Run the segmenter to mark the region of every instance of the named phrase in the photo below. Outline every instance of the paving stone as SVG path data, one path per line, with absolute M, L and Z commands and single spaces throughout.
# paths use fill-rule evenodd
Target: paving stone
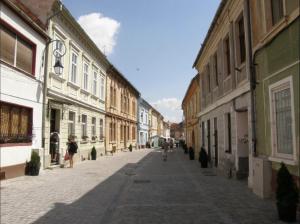
M 201 223 L 228 224 L 279 224 L 274 201 L 270 200 L 263 200 L 254 195 L 247 187 L 247 182 L 232 180 L 215 175 L 213 171 L 201 169 L 197 161 L 190 161 L 180 148 L 168 154 L 168 159 L 165 163 L 159 150 L 147 149 L 130 152 L 121 152 L 112 156 L 101 157 L 95 161 L 86 161 L 75 165 L 74 169 L 60 168 L 44 171 L 39 177 L 31 177 L 25 176 L 1 182 L 1 224 L 16 224 L 35 223 L 50 224 L 54 223 L 123 224 L 172 224 L 197 224 Z

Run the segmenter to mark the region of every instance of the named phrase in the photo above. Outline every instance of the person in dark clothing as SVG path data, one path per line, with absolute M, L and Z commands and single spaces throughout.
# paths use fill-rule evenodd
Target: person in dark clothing
M 73 157 L 76 152 L 77 154 L 77 148 L 78 148 L 77 144 L 74 139 L 75 138 L 69 137 L 68 140 L 68 151 L 70 163 L 70 168 L 73 168 L 74 160 L 73 162 Z

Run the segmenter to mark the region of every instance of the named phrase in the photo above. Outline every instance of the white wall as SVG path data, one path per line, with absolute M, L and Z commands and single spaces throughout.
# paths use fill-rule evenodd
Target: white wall
M 31 150 L 33 148 L 41 148 L 41 141 L 42 113 L 43 87 L 42 83 L 43 77 L 42 56 L 45 46 L 45 40 L 29 26 L 24 22 L 8 8 L 1 3 L 1 18 L 7 23 L 35 44 L 36 44 L 36 54 L 35 77 L 32 77 L 16 70 L 1 63 L 0 72 L 0 95 L 1 101 L 25 106 L 33 109 L 33 128 L 32 132 L 33 136 L 32 142 L 32 146 L 1 147 L 0 151 L 1 155 L 0 162 L 1 167 L 23 163 L 30 158 Z

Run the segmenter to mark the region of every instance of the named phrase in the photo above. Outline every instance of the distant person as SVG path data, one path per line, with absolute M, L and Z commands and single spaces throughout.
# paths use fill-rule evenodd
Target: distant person
M 162 146 L 162 149 L 163 161 L 166 161 L 167 159 L 167 154 L 169 146 L 168 142 L 167 142 L 165 138 Z
M 73 168 L 74 160 L 73 162 L 73 157 L 76 152 L 77 154 L 77 151 L 78 147 L 76 141 L 75 143 L 74 137 L 69 137 L 68 140 L 68 151 L 70 163 L 70 168 Z

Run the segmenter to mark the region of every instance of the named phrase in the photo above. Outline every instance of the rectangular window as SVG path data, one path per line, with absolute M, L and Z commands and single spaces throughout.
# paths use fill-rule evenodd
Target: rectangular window
M 141 123 L 143 123 L 143 111 L 141 111 L 140 120 Z
M 82 131 L 81 129 L 82 134 L 82 138 L 84 139 L 88 137 L 87 134 L 87 115 L 82 115 L 81 124 L 82 122 Z
M 94 71 L 93 87 L 93 94 L 96 95 L 97 93 L 97 83 L 98 75 L 96 71 Z
M 0 103 L 0 144 L 11 143 L 30 143 L 32 139 L 32 109 L 7 103 L 1 102 Z
M 109 127 L 109 137 L 110 141 L 113 141 L 112 136 L 113 136 L 112 131 L 112 122 L 110 122 Z
M 13 31 L 12 31 L 7 28 L 5 28 L 3 24 L 0 24 L 0 53 L 0 59 L 9 64 L 28 73 L 33 74 L 34 72 L 34 67 L 35 45 L 27 40 L 22 36 Z
M 96 118 L 94 117 L 92 117 L 92 125 L 91 129 L 92 133 L 92 136 L 96 136 Z
M 100 82 L 100 99 L 103 100 L 104 100 L 104 90 L 105 86 L 104 79 L 101 75 Z
M 231 133 L 231 115 L 232 114 L 228 113 L 225 115 L 226 125 L 226 136 L 227 138 L 226 141 L 227 139 L 226 144 L 226 151 L 224 152 L 228 153 L 231 153 L 232 149 Z
M 100 119 L 100 126 L 99 124 L 100 128 L 100 140 L 103 140 L 104 136 L 104 124 L 103 119 Z
M 271 0 L 272 19 L 272 21 L 273 25 L 274 25 L 280 21 L 283 17 L 284 16 L 283 9 L 283 0 Z
M 113 99 L 114 99 L 113 95 L 114 93 L 112 85 L 110 88 L 110 102 L 111 106 L 114 106 Z
M 246 55 L 245 42 L 245 37 L 244 24 L 244 20 L 242 15 L 238 22 L 238 27 L 239 43 L 239 49 L 240 63 L 242 64 L 245 60 Z
M 117 132 L 116 127 L 116 123 L 114 123 L 113 126 L 113 140 L 116 141 L 116 130 Z
M 207 79 L 208 93 L 212 92 L 211 91 L 211 87 L 210 74 L 210 67 L 208 63 L 207 66 Z
M 218 86 L 219 85 L 218 80 L 218 64 L 217 53 L 215 53 L 214 57 L 214 61 L 215 75 L 215 86 Z
M 231 71 L 231 63 L 230 48 L 229 35 L 225 40 L 224 42 L 225 46 L 225 53 L 226 69 L 227 75 L 230 75 Z
M 75 112 L 73 112 L 69 111 L 69 116 L 68 120 L 69 118 L 68 125 L 68 136 L 75 135 Z
M 116 106 L 116 93 L 117 95 L 116 91 L 117 91 L 115 87 L 114 89 L 114 95 L 113 100 L 115 108 Z
M 83 76 L 83 88 L 84 90 L 88 90 L 88 64 L 84 63 L 83 74 L 84 78 Z
M 136 105 L 134 101 L 132 101 L 132 113 L 134 117 L 136 114 Z
M 74 52 L 72 52 L 71 55 L 71 79 L 70 81 L 74 83 L 76 83 L 77 79 L 77 61 L 78 57 L 76 53 Z
M 271 124 L 273 153 L 278 157 L 290 159 L 293 159 L 294 147 L 294 139 L 295 137 L 293 131 L 293 115 L 292 117 L 293 110 L 292 93 L 291 86 L 292 80 L 290 77 L 274 85 L 270 86 L 271 110 L 271 120 L 272 120 Z
M 136 140 L 136 128 L 134 127 L 132 127 L 132 140 Z

